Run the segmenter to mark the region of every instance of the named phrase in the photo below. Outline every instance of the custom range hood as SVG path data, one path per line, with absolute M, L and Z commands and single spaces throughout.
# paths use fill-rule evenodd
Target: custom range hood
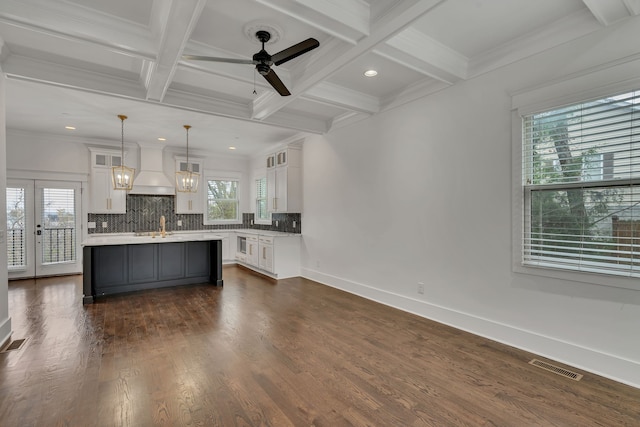
M 172 181 L 167 178 L 163 171 L 163 146 L 156 143 L 147 143 L 139 142 L 140 150 L 140 171 L 135 178 L 133 183 L 133 187 L 128 194 L 147 195 L 175 195 L 175 187 Z

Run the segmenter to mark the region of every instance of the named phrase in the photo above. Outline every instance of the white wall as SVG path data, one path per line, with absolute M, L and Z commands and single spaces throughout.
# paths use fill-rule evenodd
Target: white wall
M 0 69 L 0 187 L 2 190 L 2 197 L 0 197 L 0 223 L 6 224 L 6 167 L 7 163 L 6 148 L 6 125 L 5 102 L 5 95 L 6 79 Z M 8 302 L 8 274 L 6 262 L 0 262 L 0 346 L 10 339 L 11 333 L 11 318 L 9 317 Z M 2 231 L 0 242 L 0 260 L 7 260 L 6 243 L 6 229 Z
M 24 132 L 10 129 L 7 133 L 7 156 L 8 162 L 7 167 L 10 177 L 30 178 L 37 179 L 45 176 L 49 179 L 63 179 L 65 175 L 72 174 L 87 180 L 89 172 L 90 160 L 89 151 L 82 141 L 74 139 L 71 135 L 68 139 L 56 136 Z
M 640 55 L 640 19 L 634 19 L 539 55 L 457 85 L 433 95 L 323 136 L 309 137 L 304 146 L 303 273 L 306 277 L 499 341 L 640 387 L 640 288 L 632 290 L 512 273 L 512 176 L 511 93 L 598 67 L 609 62 Z M 417 294 L 418 281 L 424 282 L 425 295 Z

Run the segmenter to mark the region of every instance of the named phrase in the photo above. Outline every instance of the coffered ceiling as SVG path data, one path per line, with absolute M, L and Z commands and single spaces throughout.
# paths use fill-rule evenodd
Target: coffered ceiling
M 65 135 L 70 138 L 120 143 L 120 124 L 116 114 L 129 115 L 125 128 L 126 141 L 153 141 L 162 136 L 170 146 L 182 147 L 184 140 L 183 124 L 191 124 L 190 146 L 214 153 L 230 153 L 228 146 L 236 146 L 235 155 L 252 155 L 286 140 L 295 140 L 307 133 L 324 133 L 435 92 L 488 71 L 640 14 L 640 0 L 189 0 L 1 0 L 0 5 L 0 67 L 7 78 L 7 127 L 11 130 Z M 271 55 L 311 36 L 321 42 L 318 48 L 273 69 L 293 94 L 284 98 L 274 91 L 252 65 L 183 60 L 182 54 L 248 59 L 261 48 L 254 31 L 266 27 L 272 29 L 275 40 L 264 46 Z M 367 68 L 379 71 L 375 78 L 362 76 Z M 63 129 L 67 125 L 76 126 L 75 132 Z

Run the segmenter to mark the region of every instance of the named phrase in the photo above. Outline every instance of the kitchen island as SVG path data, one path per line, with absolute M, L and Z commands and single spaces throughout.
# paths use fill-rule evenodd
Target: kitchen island
M 107 236 L 92 236 L 83 241 L 83 304 L 91 303 L 99 296 L 164 287 L 208 282 L 222 287 L 222 237 L 210 232 L 201 233 L 184 233 L 162 236 L 111 235 Z

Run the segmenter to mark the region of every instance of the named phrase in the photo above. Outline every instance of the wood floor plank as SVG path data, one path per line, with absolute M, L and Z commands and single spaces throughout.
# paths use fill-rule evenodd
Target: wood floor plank
M 559 364 L 585 375 L 579 383 L 529 365 L 528 360 L 537 356 L 300 278 L 274 282 L 240 268 L 224 267 L 225 285 L 222 289 L 205 284 L 154 290 L 99 298 L 94 305 L 82 306 L 82 277 L 76 276 L 9 282 L 9 304 L 15 338 L 29 338 L 21 350 L 0 354 L 0 425 L 15 426 L 278 426 L 418 426 L 640 426 L 640 390 Z

